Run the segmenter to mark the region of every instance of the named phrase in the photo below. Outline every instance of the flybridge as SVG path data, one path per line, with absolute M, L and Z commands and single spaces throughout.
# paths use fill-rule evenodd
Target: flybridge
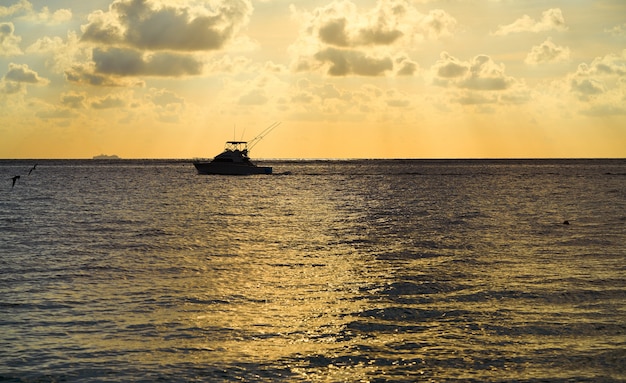
M 225 146 L 225 150 L 230 150 L 234 151 L 237 150 L 245 152 L 246 156 L 249 150 L 250 150 L 267 135 L 274 129 L 279 126 L 282 122 L 275 122 L 269 126 L 265 129 L 258 135 L 250 141 L 243 141 L 239 140 L 227 141 Z

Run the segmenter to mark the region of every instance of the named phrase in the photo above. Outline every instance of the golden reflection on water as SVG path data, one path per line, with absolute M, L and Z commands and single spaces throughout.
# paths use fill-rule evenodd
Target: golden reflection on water
M 31 356 L 44 349 L 43 363 L 53 361 L 75 374 L 76 365 L 88 360 L 90 368 L 99 365 L 156 370 L 156 378 L 183 372 L 184 379 L 221 376 L 231 380 L 356 381 L 378 378 L 398 381 L 433 380 L 502 380 L 587 378 L 602 370 L 601 359 L 608 358 L 614 377 L 619 375 L 620 346 L 626 344 L 622 317 L 623 307 L 623 241 L 623 225 L 610 230 L 608 240 L 594 236 L 594 213 L 609 218 L 613 209 L 602 205 L 580 206 L 566 198 L 549 176 L 535 187 L 525 186 L 526 178 L 493 177 L 464 169 L 468 176 L 454 172 L 431 177 L 408 174 L 388 177 L 383 174 L 352 176 L 348 171 L 340 175 L 226 178 L 189 176 L 184 185 L 146 178 L 150 188 L 129 181 L 127 195 L 104 189 L 75 197 L 56 209 L 46 230 L 63 230 L 74 225 L 49 258 L 49 270 L 37 265 L 45 256 L 22 262 L 26 277 L 14 295 L 19 304 L 7 307 L 26 317 L 27 328 L 7 335 Z M 567 228 L 556 211 L 570 213 L 585 211 Z M 70 222 L 57 218 L 76 206 Z M 179 179 L 176 167 L 168 179 Z M 136 171 L 122 178 L 135 179 Z M 112 167 L 110 178 L 120 170 Z M 97 187 L 111 187 L 105 181 Z
M 245 358 L 247 362 L 278 363 L 288 355 L 298 355 L 302 357 L 330 352 L 342 343 L 337 338 L 344 328 L 347 316 L 360 311 L 363 300 L 358 297 L 367 267 L 365 263 L 372 260 L 360 254 L 344 240 L 345 233 L 340 233 L 338 222 L 356 218 L 337 211 L 331 197 L 334 191 L 324 190 L 328 185 L 319 184 L 296 190 L 289 188 L 272 190 L 274 206 L 250 205 L 237 193 L 256 189 L 243 187 L 225 192 L 239 203 L 226 205 L 226 210 L 220 211 L 216 222 L 228 229 L 219 231 L 231 238 L 220 238 L 223 247 L 224 240 L 231 245 L 200 260 L 196 266 L 203 272 L 185 281 L 187 292 L 199 303 L 188 303 L 182 321 L 201 329 L 213 329 L 205 339 L 194 338 L 183 341 L 187 348 L 205 350 L 204 356 L 195 356 L 208 362 L 239 363 Z M 203 247 L 210 249 L 213 238 L 205 237 Z M 255 178 L 243 182 L 263 182 Z

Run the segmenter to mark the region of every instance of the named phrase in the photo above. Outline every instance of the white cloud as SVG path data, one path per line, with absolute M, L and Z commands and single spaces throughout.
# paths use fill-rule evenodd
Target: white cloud
M 552 42 L 550 37 L 541 44 L 537 46 L 533 46 L 526 58 L 525 63 L 529 65 L 534 65 L 569 60 L 570 56 L 570 48 L 558 46 Z
M 21 41 L 21 37 L 15 35 L 14 33 L 15 31 L 13 23 L 9 22 L 0 23 L 0 56 L 13 56 L 22 54 L 19 44 Z
M 552 8 L 543 12 L 540 20 L 536 20 L 526 15 L 518 19 L 511 24 L 505 25 L 500 25 L 494 34 L 492 35 L 503 36 L 514 33 L 527 32 L 540 32 L 553 30 L 562 31 L 567 29 L 561 9 L 557 8 Z

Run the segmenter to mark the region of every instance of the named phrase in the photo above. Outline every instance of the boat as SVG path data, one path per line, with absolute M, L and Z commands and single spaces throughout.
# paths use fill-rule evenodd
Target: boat
M 197 159 L 192 162 L 199 174 L 208 175 L 242 175 L 265 174 L 272 174 L 272 167 L 258 166 L 251 161 L 249 155 L 249 150 L 273 129 L 281 123 L 274 123 L 267 128 L 259 135 L 249 142 L 245 141 L 227 141 L 225 145 L 224 151 L 216 156 L 211 160 Z
M 121 159 L 120 157 L 116 155 L 111 155 L 101 154 L 92 157 L 93 160 L 117 160 Z

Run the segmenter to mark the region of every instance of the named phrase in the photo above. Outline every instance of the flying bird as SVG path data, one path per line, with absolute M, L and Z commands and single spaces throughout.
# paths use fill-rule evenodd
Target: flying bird
M 37 165 L 36 163 L 29 171 L 28 174 L 29 175 L 36 169 Z
M 11 178 L 13 182 L 12 183 L 12 189 L 16 183 L 19 178 L 20 180 L 20 176 L 18 175 L 16 176 L 15 176 Z

